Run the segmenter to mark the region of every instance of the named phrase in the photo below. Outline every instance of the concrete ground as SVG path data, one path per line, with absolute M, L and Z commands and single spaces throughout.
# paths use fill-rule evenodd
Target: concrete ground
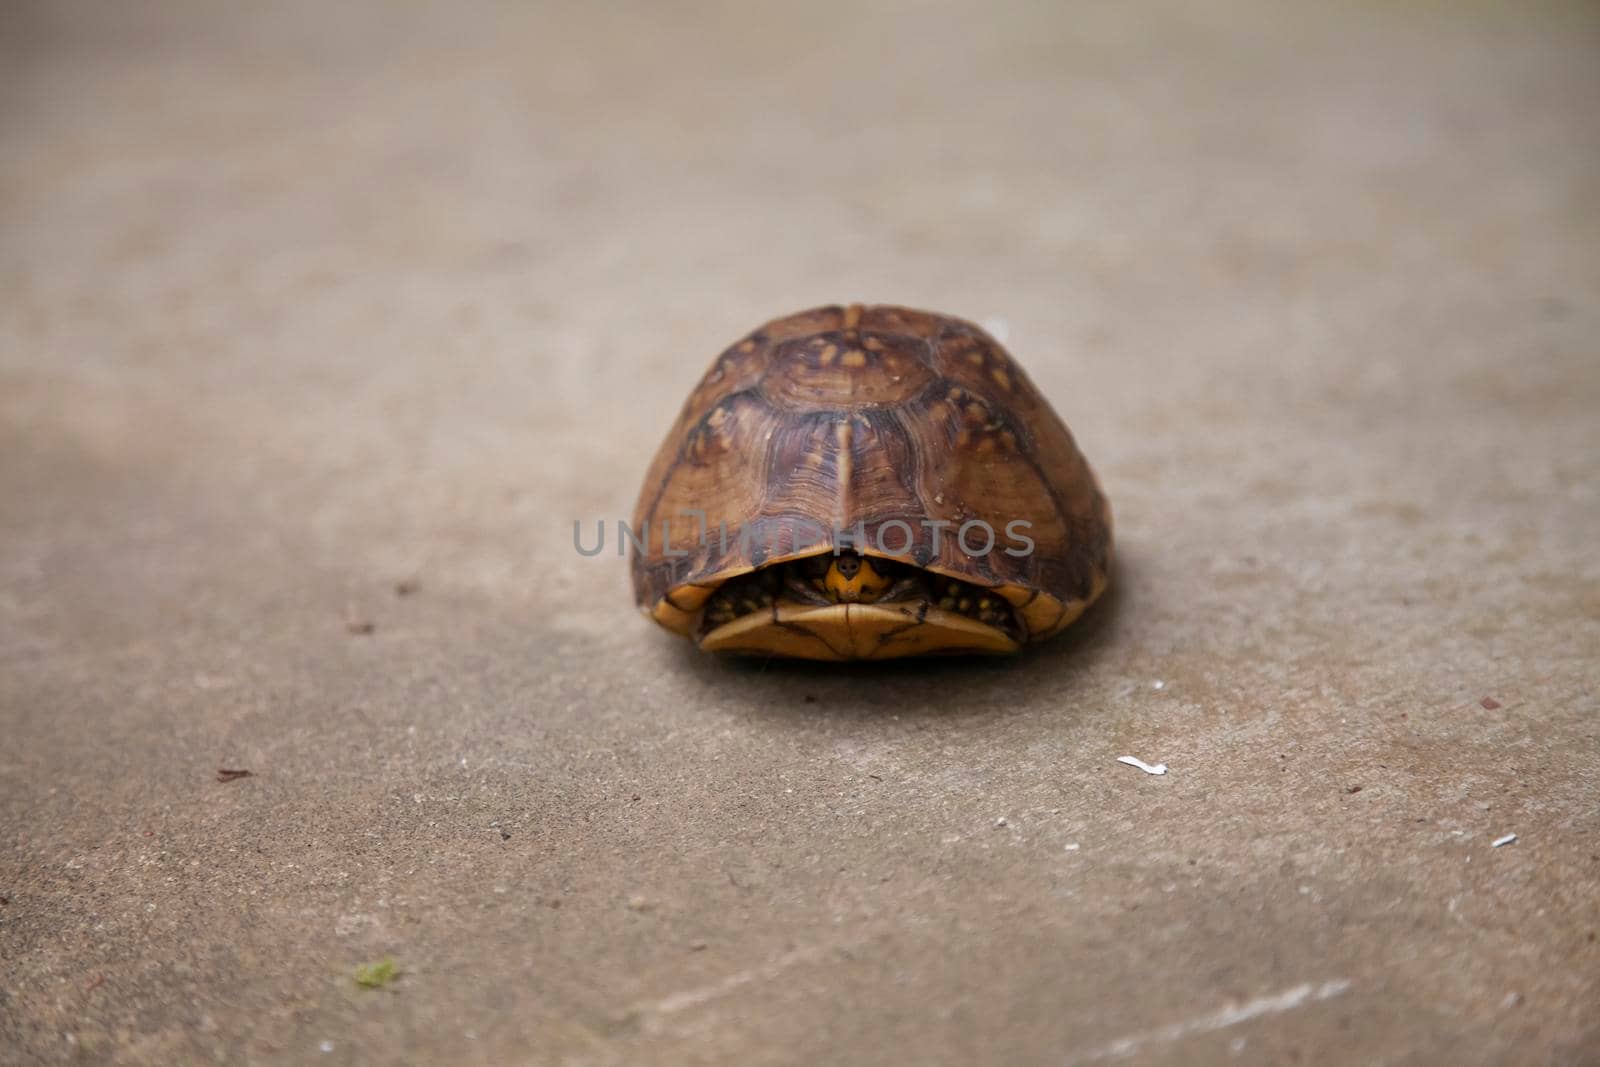
M 150 1063 L 1557 1063 L 1600 1063 L 1600 351 L 1600 13 L 1585 4 L 959 6 L 60 4 L 7 5 L 0 96 L 0 1061 Z M 637 617 L 623 560 L 575 554 L 571 523 L 627 516 L 647 462 L 689 388 L 718 349 L 769 316 L 856 298 L 931 308 L 990 323 L 1073 427 L 1114 503 L 1121 553 L 1114 594 L 1067 636 L 1018 660 L 845 669 L 711 661 Z M 383 989 L 358 986 L 355 968 L 392 956 L 402 974 Z M 1123 754 L 1170 765 L 1163 778 L 1115 762 Z

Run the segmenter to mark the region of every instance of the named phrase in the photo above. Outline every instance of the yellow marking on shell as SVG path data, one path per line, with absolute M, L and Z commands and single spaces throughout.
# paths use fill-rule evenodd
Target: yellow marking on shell
M 854 349 L 845 353 L 840 359 L 841 365 L 855 368 L 864 367 L 867 363 L 867 358 L 866 353 L 858 349 Z
M 876 337 L 869 337 L 863 343 L 864 347 L 872 351 L 877 352 L 884 350 L 885 346 L 881 339 Z
M 1069 602 L 1062 606 L 1061 613 L 1050 628 L 1033 635 L 1033 640 L 1042 639 L 1058 632 L 1074 622 L 1103 594 L 1109 584 L 1109 574 L 1103 570 L 1095 573 L 1090 592 L 1087 597 Z
M 643 608 L 644 612 L 662 626 L 674 632 L 686 635 L 690 633 L 694 622 L 694 613 L 681 610 L 675 607 L 665 599 L 661 599 L 653 608 Z
M 1064 602 L 1042 591 L 1037 594 L 1023 586 L 1007 585 L 995 590 L 1016 608 L 1027 631 L 1029 642 L 1040 641 L 1057 633 L 1078 619 L 1104 592 L 1110 579 L 1105 571 L 1098 571 L 1094 574 L 1090 592 L 1087 597 Z
M 1009 654 L 1018 650 L 1019 644 L 996 627 L 932 607 L 919 622 L 916 607 L 899 603 L 808 605 L 780 602 L 775 612 L 747 615 L 712 630 L 698 641 L 702 650 L 830 661 L 891 658 L 942 653 Z
M 737 346 L 739 351 L 747 354 L 753 351 L 756 347 L 755 341 L 751 339 L 747 339 Z
M 975 367 L 984 365 L 984 356 L 982 352 L 978 350 L 973 350 L 967 354 L 967 361 Z
M 1008 372 L 1002 367 L 997 366 L 991 370 L 991 377 L 1002 390 L 1009 391 L 1011 388 L 1011 380 Z
M 823 366 L 828 366 L 832 364 L 838 353 L 838 349 L 836 345 L 830 343 L 825 346 L 819 354 L 819 363 Z
M 855 510 L 852 443 L 853 425 L 849 419 L 844 419 L 835 424 L 835 435 L 838 452 L 836 471 L 836 483 L 839 488 L 835 503 L 836 511 L 834 522 L 837 529 L 849 526 L 850 514 Z
M 698 640 L 699 647 L 707 651 L 774 655 L 813 660 L 842 660 L 850 658 L 848 646 L 836 644 L 837 638 L 848 635 L 843 606 L 830 605 L 819 607 L 781 602 L 775 611 L 743 616 L 711 630 Z M 829 613 L 839 613 L 836 621 Z
M 986 623 L 937 609 L 929 609 L 920 624 L 909 626 L 903 621 L 908 613 L 902 607 L 898 618 L 887 610 L 892 605 L 850 605 L 848 614 L 851 629 L 859 655 L 873 659 L 954 652 L 1004 655 L 1019 651 L 1020 645 L 1001 630 Z
M 843 328 L 846 330 L 853 330 L 857 329 L 863 312 L 863 306 L 860 304 L 852 304 L 847 307 L 844 312 Z

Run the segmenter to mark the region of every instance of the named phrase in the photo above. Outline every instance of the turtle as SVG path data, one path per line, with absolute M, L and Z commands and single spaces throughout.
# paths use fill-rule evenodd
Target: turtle
M 897 306 L 851 304 L 814 308 L 768 322 L 723 350 L 695 387 L 648 469 L 628 531 L 635 602 L 646 616 L 708 651 L 843 662 L 933 654 L 1010 654 L 1053 635 L 1078 618 L 1108 587 L 1112 554 L 1112 519 L 1107 498 L 1064 423 L 999 342 L 978 326 L 959 318 Z

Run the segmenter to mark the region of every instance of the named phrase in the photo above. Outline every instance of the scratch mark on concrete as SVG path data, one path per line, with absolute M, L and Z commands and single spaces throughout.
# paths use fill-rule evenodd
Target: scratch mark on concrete
M 1261 1017 L 1296 1009 L 1306 1004 L 1333 998 L 1342 994 L 1351 987 L 1348 980 L 1332 980 L 1319 984 L 1305 983 L 1272 995 L 1256 998 L 1239 1005 L 1139 1034 L 1131 1035 L 1069 1058 L 1066 1062 L 1071 1065 L 1123 1057 L 1148 1044 L 1173 1042 L 1193 1035 L 1221 1030 Z
M 667 1017 L 697 1008 L 726 996 L 747 985 L 772 981 L 789 968 L 797 964 L 823 955 L 828 949 L 821 947 L 811 947 L 792 950 L 752 967 L 731 973 L 718 981 L 670 995 L 642 1005 L 638 1009 L 646 1030 L 656 1029 L 654 1025 Z

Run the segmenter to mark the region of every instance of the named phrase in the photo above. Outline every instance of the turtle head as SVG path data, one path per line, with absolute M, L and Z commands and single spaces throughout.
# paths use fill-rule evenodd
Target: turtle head
M 857 602 L 870 603 L 880 598 L 893 584 L 892 578 L 876 569 L 870 561 L 856 553 L 845 551 L 834 556 L 820 583 L 822 589 L 833 602 Z

